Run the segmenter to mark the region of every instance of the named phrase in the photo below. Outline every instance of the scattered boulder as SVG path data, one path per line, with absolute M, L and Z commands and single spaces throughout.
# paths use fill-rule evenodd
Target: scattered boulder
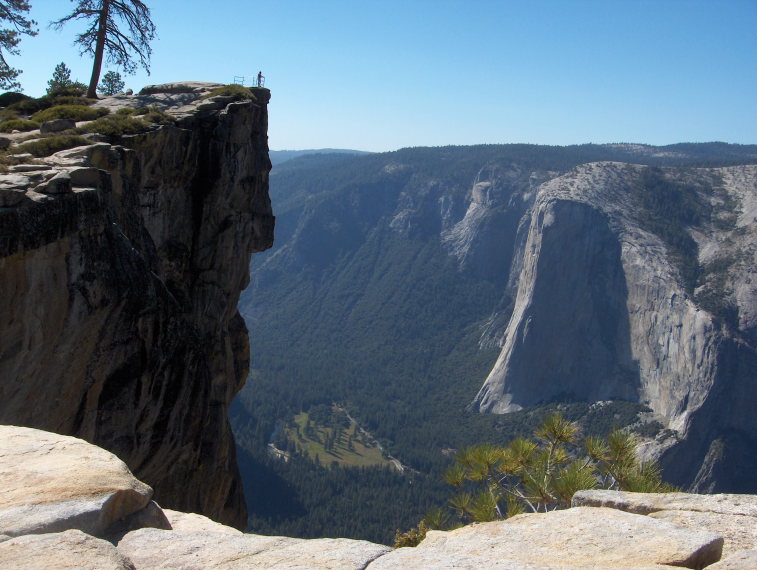
M 45 122 L 40 126 L 40 134 L 46 134 L 59 132 L 75 128 L 76 126 L 76 121 L 69 119 L 57 119 Z
M 431 531 L 420 545 L 414 548 L 400 548 L 369 564 L 368 570 L 383 570 L 405 568 L 463 569 L 498 568 L 516 570 L 536 569 L 551 570 L 613 568 L 646 569 L 669 565 L 691 568 L 702 568 L 720 559 L 723 539 L 714 533 L 684 529 L 674 524 L 607 508 L 579 507 L 545 514 L 525 514 L 503 521 L 470 525 L 450 532 Z
M 71 192 L 71 178 L 68 172 L 61 172 L 39 185 L 35 189 L 35 191 L 42 194 L 63 194 Z
M 152 495 L 152 489 L 134 477 L 123 462 L 113 454 L 79 439 L 24 427 L 0 426 L 0 480 L 2 484 L 0 499 L 0 533 L 13 537 L 28 534 L 52 533 L 70 529 L 78 529 L 94 536 L 105 536 L 112 525 L 147 506 Z
M 141 529 L 127 534 L 118 544 L 118 550 L 132 561 L 139 570 L 167 569 L 178 570 L 234 569 L 257 570 L 332 570 L 363 570 L 369 562 L 390 551 L 389 547 L 364 541 L 347 539 L 303 539 L 245 534 L 235 535 L 225 532 L 200 531 L 190 532 Z
M 72 186 L 77 187 L 102 188 L 108 184 L 109 177 L 107 172 L 96 168 L 88 167 L 81 167 L 69 171 L 68 173 Z
M 47 570 L 57 568 L 83 570 L 135 570 L 134 565 L 127 559 L 110 543 L 93 537 L 78 530 L 70 530 L 60 533 L 21 536 L 0 543 L 0 567 L 19 570 Z
M 12 142 L 12 139 L 5 137 L 0 136 L 0 150 L 7 150 L 10 146 Z
M 11 207 L 20 203 L 24 198 L 26 192 L 29 188 L 30 183 L 28 178 L 19 174 L 0 176 L 0 207 Z

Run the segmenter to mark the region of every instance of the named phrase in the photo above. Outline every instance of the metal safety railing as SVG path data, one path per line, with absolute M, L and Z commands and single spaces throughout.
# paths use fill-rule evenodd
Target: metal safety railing
M 265 87 L 265 77 L 260 73 L 256 74 L 251 77 L 247 76 L 234 76 L 233 83 L 249 87 Z

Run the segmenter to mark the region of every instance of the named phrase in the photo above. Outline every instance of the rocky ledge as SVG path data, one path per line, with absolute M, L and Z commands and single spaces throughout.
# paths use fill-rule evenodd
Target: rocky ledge
M 697 495 L 678 493 L 655 495 L 601 491 L 583 491 L 574 497 L 574 508 L 543 514 L 525 514 L 503 521 L 472 525 L 448 532 L 432 531 L 418 547 L 393 550 L 383 545 L 351 539 L 300 539 L 244 534 L 200 515 L 161 509 L 152 499 L 152 489 L 136 479 L 116 456 L 79 439 L 16 426 L 0 426 L 0 567 L 19 569 L 76 568 L 104 570 L 149 570 L 153 569 L 204 570 L 211 568 L 238 569 L 332 569 L 337 570 L 462 569 L 496 568 L 505 570 L 612 569 L 710 568 L 714 570 L 757 568 L 757 495 Z
M 158 109 L 170 118 L 135 135 L 71 137 L 78 146 L 40 158 L 17 155 L 15 138 L 3 157 L 14 163 L 0 177 L 0 423 L 21 425 L 79 437 L 117 454 L 139 478 L 155 488 L 157 500 L 169 507 L 200 512 L 230 525 L 246 526 L 246 508 L 227 416 L 228 406 L 248 375 L 249 356 L 248 332 L 236 308 L 240 294 L 248 283 L 250 254 L 272 246 L 274 221 L 268 195 L 267 90 L 255 88 L 248 98 L 207 97 L 218 84 L 180 83 L 150 87 L 138 95 L 109 97 L 95 104 L 116 110 L 123 107 Z

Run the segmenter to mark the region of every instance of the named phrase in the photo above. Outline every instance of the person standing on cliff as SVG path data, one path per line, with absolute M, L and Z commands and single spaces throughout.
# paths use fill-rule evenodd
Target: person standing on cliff
M 263 78 L 262 71 L 259 71 L 258 75 L 257 76 L 257 87 L 262 87 L 262 82 Z

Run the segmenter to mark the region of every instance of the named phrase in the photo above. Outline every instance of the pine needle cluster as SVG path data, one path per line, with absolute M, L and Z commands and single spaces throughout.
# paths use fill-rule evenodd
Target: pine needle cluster
M 416 545 L 425 537 L 427 529 L 447 529 L 464 524 L 505 519 L 526 512 L 546 512 L 570 507 L 572 496 L 579 490 L 606 489 L 653 493 L 677 490 L 662 481 L 660 467 L 654 462 L 641 461 L 636 452 L 638 441 L 634 434 L 618 429 L 613 430 L 606 438 L 592 436 L 581 440 L 579 425 L 564 418 L 561 413 L 557 412 L 547 416 L 532 438 L 517 437 L 504 447 L 488 444 L 481 444 L 463 449 L 457 453 L 452 464 L 443 475 L 445 481 L 457 490 L 449 502 L 453 517 L 438 509 L 428 514 L 417 528 L 405 533 L 397 532 L 395 547 Z

